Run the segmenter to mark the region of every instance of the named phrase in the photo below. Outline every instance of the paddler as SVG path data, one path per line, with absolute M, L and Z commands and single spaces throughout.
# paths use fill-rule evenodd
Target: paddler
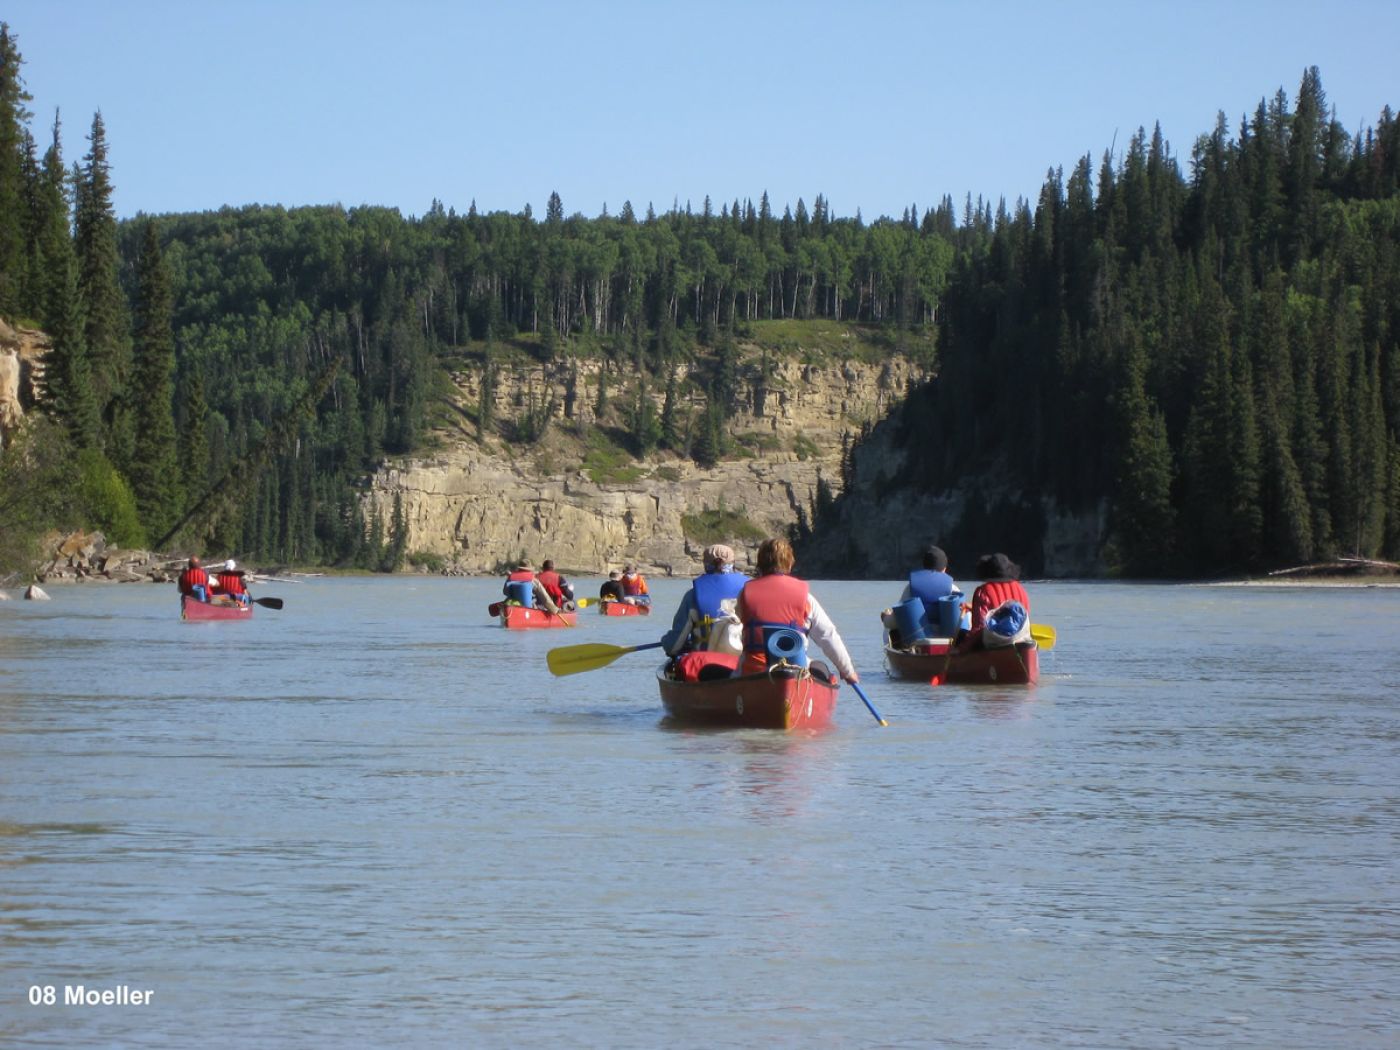
M 815 642 L 836 667 L 842 679 L 853 684 L 858 682 L 858 676 L 847 650 L 835 626 L 810 590 L 809 585 L 791 574 L 795 559 L 791 545 L 785 538 L 766 539 L 759 547 L 756 558 L 757 577 L 748 581 L 740 594 L 736 611 L 743 625 L 744 652 L 739 674 L 761 673 L 768 665 L 767 636 L 771 631 L 790 629 Z

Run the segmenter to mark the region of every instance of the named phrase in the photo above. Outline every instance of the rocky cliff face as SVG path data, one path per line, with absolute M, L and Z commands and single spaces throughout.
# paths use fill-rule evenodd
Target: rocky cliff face
M 597 575 L 630 559 L 652 574 L 692 575 L 700 570 L 700 555 L 707 538 L 688 534 L 682 517 L 723 509 L 743 517 L 752 528 L 723 538 L 735 546 L 741 565 L 750 564 L 760 538 L 782 533 L 811 514 L 820 481 L 839 493 L 843 450 L 864 427 L 877 422 L 923 373 L 905 359 L 876 364 L 849 362 L 823 367 L 790 362 L 776 364 L 762 383 L 755 366 L 743 373 L 743 408 L 729 424 L 729 432 L 748 453 L 705 469 L 666 453 L 637 465 L 632 480 L 597 480 L 582 466 L 583 446 L 576 436 L 599 424 L 591 415 L 599 366 L 580 366 L 572 420 L 564 416 L 570 378 L 561 367 L 534 365 L 502 373 L 495 394 L 496 418 L 510 420 L 521 414 L 521 404 L 556 404 L 551 435 L 535 447 L 520 447 L 492 438 L 479 444 L 470 425 L 437 433 L 439 452 L 385 465 L 373 478 L 367 500 L 388 523 L 397 494 L 407 521 L 409 552 L 436 555 L 455 571 L 493 574 L 523 552 L 538 560 L 550 556 L 566 572 Z M 474 409 L 480 394 L 480 373 L 465 370 L 454 376 L 460 404 Z
M 36 403 L 42 381 L 44 360 L 51 344 L 47 336 L 36 330 L 22 328 L 16 329 L 0 319 L 0 447 L 22 423 L 25 412 Z

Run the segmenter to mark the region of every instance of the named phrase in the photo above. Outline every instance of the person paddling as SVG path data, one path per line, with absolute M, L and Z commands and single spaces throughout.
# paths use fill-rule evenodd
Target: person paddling
M 957 651 L 964 651 L 984 645 L 984 633 L 992 615 L 1012 602 L 1021 606 L 1016 641 L 1022 633 L 1029 637 L 1030 598 L 1020 580 L 1020 568 L 1003 553 L 981 556 L 976 567 L 976 575 L 984 581 L 974 592 L 971 601 L 971 629 L 959 638 Z
M 744 651 L 739 674 L 753 674 L 765 671 L 768 661 L 767 643 L 769 632 L 790 628 L 815 642 L 832 662 L 843 679 L 854 686 L 859 679 L 849 654 L 835 626 L 810 590 L 809 585 L 791 574 L 795 559 L 791 545 L 785 538 L 766 539 L 759 547 L 756 559 L 757 577 L 748 581 L 738 597 L 737 612 L 743 625 Z
M 948 560 L 943 548 L 930 544 L 922 550 L 920 568 L 911 571 L 899 601 L 901 605 L 913 598 L 919 598 L 935 629 L 939 624 L 935 612 L 943 600 L 956 596 L 961 597 L 962 593 L 947 570 Z M 897 615 L 894 608 L 887 608 L 881 614 L 882 623 L 890 633 L 890 643 L 896 647 L 908 647 L 915 639 L 902 639 Z M 956 624 L 947 636 L 956 634 Z
M 252 601 L 246 587 L 245 573 L 237 567 L 235 560 L 229 558 L 219 570 L 213 588 L 215 592 L 219 593 L 232 600 L 244 604 L 248 604 Z
M 542 564 L 541 570 L 535 577 L 558 607 L 572 610 L 573 606 L 565 603 L 571 603 L 574 598 L 573 588 L 565 578 L 555 570 L 553 559 L 546 559 Z
M 209 603 L 209 580 L 206 570 L 202 567 L 200 559 L 196 556 L 191 556 L 188 560 L 187 567 L 180 575 L 177 582 L 178 590 L 181 595 L 190 596 L 203 603 Z
M 529 558 L 522 558 L 503 585 L 503 592 L 507 599 L 527 608 L 542 608 L 555 615 L 559 610 L 554 600 L 537 577 Z
M 622 583 L 622 572 L 614 569 L 609 572 L 607 580 L 600 586 L 599 597 L 602 603 L 622 601 L 624 594 Z
M 674 616 L 671 628 L 663 637 L 662 646 L 668 654 L 674 656 L 685 651 L 707 651 L 737 654 L 741 649 L 739 622 L 734 611 L 738 597 L 748 578 L 734 570 L 734 552 L 728 545 L 715 544 L 705 548 L 703 555 L 704 573 L 695 579 L 685 594 Z
M 646 581 L 637 570 L 634 564 L 628 563 L 624 568 L 622 576 L 623 601 L 629 604 L 650 606 L 651 599 Z

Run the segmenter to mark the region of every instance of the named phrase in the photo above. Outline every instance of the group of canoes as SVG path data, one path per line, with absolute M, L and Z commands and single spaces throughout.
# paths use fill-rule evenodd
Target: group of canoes
M 753 580 L 732 571 L 732 552 L 724 546 L 706 548 L 705 573 L 694 581 L 662 642 L 630 647 L 584 644 L 551 651 L 549 663 L 554 674 L 570 674 L 606 665 L 625 652 L 662 647 L 671 658 L 656 673 L 667 715 L 685 722 L 789 729 L 820 728 L 831 723 L 842 678 L 853 686 L 873 715 L 884 724 L 863 691 L 841 638 L 804 583 L 791 575 L 792 553 L 785 540 L 769 540 L 759 548 L 758 574 Z M 1029 623 L 1030 600 L 1019 580 L 1019 569 L 1003 555 L 987 555 L 977 563 L 982 582 L 967 602 L 946 571 L 946 555 L 930 546 L 897 605 L 883 612 L 885 665 L 892 676 L 931 682 L 1034 685 L 1039 677 L 1039 649 L 1054 645 L 1053 629 Z M 818 646 L 833 666 L 808 657 L 808 641 Z

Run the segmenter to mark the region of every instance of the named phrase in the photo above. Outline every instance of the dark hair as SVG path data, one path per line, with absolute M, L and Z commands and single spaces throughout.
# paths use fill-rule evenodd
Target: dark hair
M 795 557 L 789 541 L 781 537 L 764 540 L 756 554 L 756 567 L 760 576 L 777 572 L 785 573 L 791 570 L 795 561 Z
M 542 571 L 554 571 L 554 564 L 552 559 L 545 559 L 542 565 Z
M 946 571 L 948 560 L 945 552 L 939 546 L 931 545 L 925 548 L 922 553 L 922 563 L 924 568 L 936 571 Z
M 1018 580 L 1020 576 L 1020 568 L 1003 553 L 980 556 L 975 570 L 977 578 L 984 580 L 995 580 L 999 579 Z

